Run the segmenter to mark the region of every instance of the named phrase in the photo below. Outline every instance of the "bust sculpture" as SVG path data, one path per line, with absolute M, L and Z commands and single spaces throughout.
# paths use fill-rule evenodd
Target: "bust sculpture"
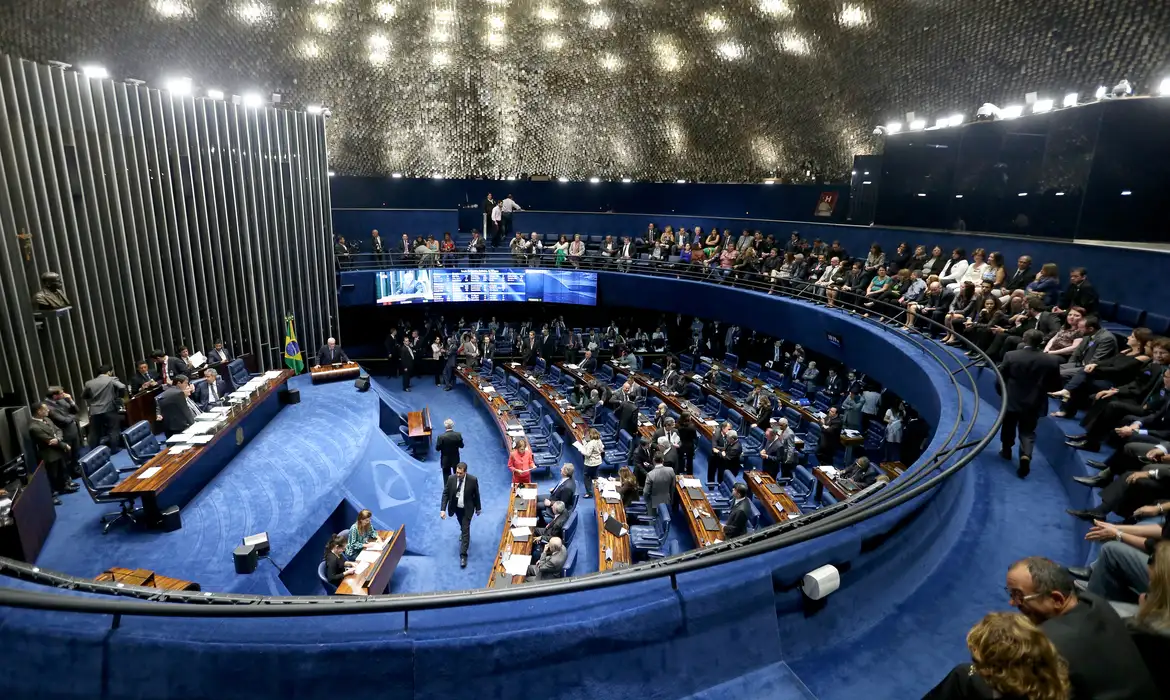
M 61 275 L 52 271 L 41 274 L 41 289 L 32 297 L 38 310 L 55 310 L 70 306 L 70 302 L 66 296 Z

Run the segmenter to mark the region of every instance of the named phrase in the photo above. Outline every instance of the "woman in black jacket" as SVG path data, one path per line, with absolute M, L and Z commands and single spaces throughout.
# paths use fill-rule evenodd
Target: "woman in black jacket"
M 694 459 L 697 440 L 697 431 L 692 417 L 688 414 L 684 414 L 680 417 L 677 427 L 677 431 L 680 443 L 678 447 L 680 455 L 679 467 L 683 474 L 694 475 Z
M 325 550 L 324 557 L 326 564 L 326 578 L 335 588 L 348 575 L 352 572 L 353 563 L 345 560 L 344 552 L 348 539 L 347 534 L 336 534 L 331 536 Z

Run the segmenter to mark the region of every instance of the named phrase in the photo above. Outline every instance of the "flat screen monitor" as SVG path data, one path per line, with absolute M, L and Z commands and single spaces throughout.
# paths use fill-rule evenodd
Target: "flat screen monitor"
M 414 303 L 473 302 L 503 301 L 522 302 L 528 301 L 585 305 L 597 305 L 597 276 L 595 272 L 533 268 L 479 268 L 457 269 L 435 268 L 422 270 L 389 270 L 376 273 L 378 305 L 392 305 Z

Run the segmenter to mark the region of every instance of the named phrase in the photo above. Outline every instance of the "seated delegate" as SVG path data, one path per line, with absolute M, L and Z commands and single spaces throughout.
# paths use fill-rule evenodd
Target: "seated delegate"
M 334 587 L 338 586 L 345 577 L 353 573 L 354 563 L 345 560 L 345 553 L 348 537 L 342 534 L 335 534 L 330 539 L 325 549 L 324 558 L 326 565 L 326 578 Z
M 364 508 L 358 515 L 357 521 L 350 527 L 345 552 L 346 559 L 354 560 L 362 550 L 366 548 L 368 544 L 379 541 L 379 536 L 372 524 L 372 512 Z

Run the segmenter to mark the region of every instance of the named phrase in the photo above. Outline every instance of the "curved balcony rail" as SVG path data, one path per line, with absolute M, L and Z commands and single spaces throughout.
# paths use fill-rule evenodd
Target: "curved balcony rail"
M 991 441 L 1001 425 L 1006 406 L 1001 375 L 983 351 L 959 335 L 967 361 L 931 338 L 947 329 L 921 316 L 913 330 L 905 329 L 899 308 L 878 302 L 869 307 L 840 295 L 831 313 L 850 313 L 888 333 L 896 333 L 945 370 L 957 404 L 956 418 L 950 426 L 937 425 L 932 449 L 891 483 L 880 482 L 836 504 L 719 544 L 619 570 L 592 573 L 561 580 L 535 582 L 516 587 L 361 597 L 299 596 L 265 596 L 204 592 L 174 592 L 95 582 L 0 558 L 0 573 L 60 589 L 117 597 L 62 595 L 47 591 L 0 588 L 0 605 L 26 608 L 98 614 L 168 617 L 276 617 L 401 612 L 505 602 L 613 587 L 627 583 L 669 577 L 674 586 L 678 575 L 782 549 L 846 528 L 899 507 L 935 488 L 969 464 Z M 751 269 L 729 269 L 684 263 L 676 258 L 619 260 L 590 252 L 574 263 L 566 259 L 560 268 L 665 276 L 729 286 L 826 306 L 823 288 L 808 282 L 776 278 Z M 344 256 L 337 260 L 338 272 L 429 267 L 463 268 L 468 267 L 511 268 L 556 267 L 554 256 L 548 248 L 539 256 L 518 256 L 507 253 L 453 253 L 431 257 L 368 254 Z M 998 392 L 998 410 L 991 428 L 981 435 L 972 436 L 983 405 L 972 370 L 977 366 L 993 373 Z M 948 433 L 940 443 L 936 438 L 942 430 Z

